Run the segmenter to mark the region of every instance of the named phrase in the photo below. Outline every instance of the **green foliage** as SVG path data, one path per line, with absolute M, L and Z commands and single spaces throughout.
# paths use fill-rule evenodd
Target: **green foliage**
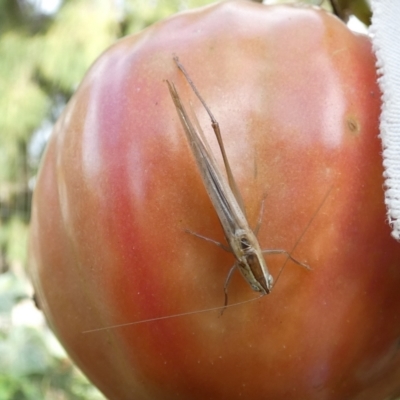
M 121 5 L 117 2 L 109 0 L 66 0 L 57 14 L 49 17 L 40 16 L 27 1 L 0 0 L 0 94 L 0 110 L 0 182 L 20 182 L 28 177 L 21 169 L 27 156 L 23 151 L 34 131 L 38 129 L 46 118 L 51 119 L 54 113 L 54 99 L 61 96 L 66 102 L 78 85 L 86 71 L 101 52 L 122 35 L 137 31 L 154 22 L 184 8 L 210 3 L 210 0 L 191 0 L 187 3 L 177 0 L 163 0 L 157 1 L 139 0 L 121 1 Z M 25 4 L 20 10 L 17 4 Z
M 13 328 L 4 340 L 0 341 L 0 400 L 23 400 L 52 399 L 56 398 L 76 400 L 81 399 L 101 400 L 105 398 L 88 383 L 81 373 L 74 369 L 70 361 L 63 355 L 59 355 L 53 350 L 55 338 L 50 333 L 38 328 L 19 326 Z
M 332 6 L 335 12 L 342 20 L 347 21 L 350 15 L 354 15 L 362 22 L 368 26 L 371 24 L 372 11 L 371 13 L 370 5 L 368 0 L 332 0 Z
M 10 220 L 7 224 L 0 226 L 0 246 L 6 251 L 8 260 L 13 263 L 16 262 L 25 263 L 26 252 L 27 242 L 27 236 L 28 232 L 26 222 L 21 218 L 14 216 Z
M 38 57 L 37 42 L 29 40 L 21 33 L 9 31 L 2 35 L 0 42 L 0 91 L 3 95 L 0 99 L 0 109 L 3 110 L 0 119 L 0 181 L 10 181 L 15 182 L 19 177 L 19 167 L 17 163 L 20 157 L 20 142 L 27 142 L 32 131 L 37 128 L 45 116 L 50 104 L 49 99 L 33 78 L 36 62 Z
M 43 324 L 43 318 L 30 299 L 30 287 L 22 269 L 16 268 L 16 272 L 10 271 L 0 274 L 0 400 L 21 400 L 54 399 L 77 400 L 81 399 L 104 400 L 104 398 L 73 365 L 51 332 Z
M 54 22 L 47 31 L 45 35 L 37 39 L 40 50 L 40 59 L 37 66 L 39 75 L 47 82 L 51 82 L 52 86 L 65 93 L 70 93 L 79 83 L 87 69 L 103 50 L 113 43 L 119 35 L 119 26 L 116 9 L 109 0 L 92 0 L 90 1 L 71 1 L 65 4 L 57 15 Z
M 7 273 L 3 273 L 0 277 L 0 314 L 3 318 L 3 321 L 6 320 L 11 313 L 15 304 L 16 304 L 23 299 L 29 298 L 28 297 L 26 290 L 21 280 L 12 272 L 8 271 Z M 0 372 L 2 369 L 0 366 Z M 0 346 L 2 345 L 0 342 Z M 1 359 L 0 364 L 1 366 Z
M 211 0 L 161 0 L 157 1 L 143 0 L 129 0 L 124 2 L 123 10 L 124 18 L 122 25 L 124 35 L 131 33 L 137 32 L 152 24 L 177 12 L 202 6 L 213 3 L 215 2 Z

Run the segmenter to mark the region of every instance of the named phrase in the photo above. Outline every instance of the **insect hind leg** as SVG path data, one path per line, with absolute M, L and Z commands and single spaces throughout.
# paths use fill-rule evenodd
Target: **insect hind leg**
M 302 267 L 308 270 L 311 270 L 311 267 L 308 265 L 299 261 L 293 257 L 291 255 L 288 251 L 279 249 L 275 249 L 271 250 L 262 250 L 262 253 L 265 254 L 287 254 L 285 255 L 293 261 L 293 262 Z

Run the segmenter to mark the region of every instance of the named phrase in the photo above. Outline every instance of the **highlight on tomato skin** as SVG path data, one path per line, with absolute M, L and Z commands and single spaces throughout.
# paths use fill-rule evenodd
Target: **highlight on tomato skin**
M 233 0 L 176 15 L 115 43 L 93 64 L 56 125 L 44 156 L 35 189 L 29 245 L 29 266 L 38 299 L 54 332 L 77 365 L 109 399 L 168 400 L 173 399 L 374 400 L 400 394 L 400 360 L 398 349 L 400 330 L 400 249 L 385 221 L 381 151 L 378 127 L 381 95 L 376 82 L 375 60 L 368 37 L 352 33 L 338 18 L 314 7 L 270 6 Z M 209 118 L 172 59 L 178 55 L 219 124 L 226 151 L 244 203 L 250 227 L 256 226 L 263 197 L 264 211 L 257 238 L 263 249 L 282 249 L 311 267 L 311 272 L 289 261 L 269 295 L 227 310 L 221 315 L 219 310 L 84 333 L 90 330 L 222 306 L 224 301 L 224 283 L 235 258 L 216 245 L 188 234 L 187 230 L 226 244 L 215 209 L 209 199 L 165 81 L 173 82 L 186 105 L 190 103 L 221 169 L 223 165 Z M 229 304 L 258 297 L 237 271 L 229 284 Z M 268 269 L 275 278 L 286 259 L 284 255 L 264 254 Z

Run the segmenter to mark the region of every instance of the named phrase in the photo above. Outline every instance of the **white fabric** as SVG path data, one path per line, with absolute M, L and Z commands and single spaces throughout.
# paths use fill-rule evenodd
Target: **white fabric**
M 385 183 L 385 201 L 387 208 L 388 220 L 392 228 L 392 236 L 400 241 L 400 0 L 371 0 L 373 16 L 370 31 L 374 50 L 376 54 L 380 88 L 383 94 L 382 98 L 383 102 L 380 123 L 380 135 L 383 146 L 383 159 Z

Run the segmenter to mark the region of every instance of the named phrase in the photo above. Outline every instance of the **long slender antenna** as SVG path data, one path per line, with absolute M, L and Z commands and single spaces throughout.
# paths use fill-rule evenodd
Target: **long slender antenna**
M 210 312 L 241 305 L 255 301 L 259 299 L 265 295 L 262 295 L 255 298 L 235 303 L 225 306 L 214 307 L 206 309 L 175 314 L 167 316 L 153 318 L 137 321 L 126 323 L 99 328 L 82 331 L 83 334 L 90 333 L 112 329 L 120 328 L 135 325 L 152 322 L 169 319 L 172 318 L 176 318 L 195 314 L 202 313 Z
M 327 191 L 323 199 L 315 212 L 312 217 L 308 222 L 304 230 L 295 243 L 295 244 L 285 261 L 279 272 L 275 281 L 275 285 L 278 280 L 284 268 L 291 257 L 291 255 L 295 250 L 314 220 L 325 203 L 333 188 L 333 184 Z

